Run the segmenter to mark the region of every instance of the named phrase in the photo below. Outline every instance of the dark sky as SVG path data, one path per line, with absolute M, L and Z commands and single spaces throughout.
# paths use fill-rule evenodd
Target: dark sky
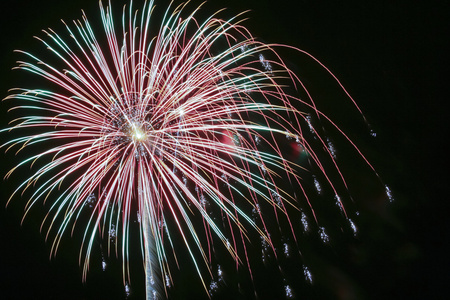
M 249 8 L 247 26 L 255 36 L 269 43 L 288 44 L 308 51 L 330 68 L 352 94 L 377 134 L 376 138 L 359 137 L 368 133 L 363 129 L 354 129 L 346 117 L 348 106 L 336 106 L 325 91 L 322 95 L 330 101 L 327 110 L 349 130 L 394 194 L 395 202 L 390 204 L 378 199 L 379 190 L 365 192 L 365 200 L 360 205 L 366 213 L 361 219 L 361 235 L 357 241 L 345 242 L 311 256 L 317 267 L 316 281 L 310 286 L 306 284 L 294 284 L 297 299 L 437 299 L 443 297 L 444 283 L 450 279 L 448 273 L 449 261 L 447 252 L 449 236 L 446 170 L 444 166 L 448 133 L 445 114 L 446 100 L 450 93 L 446 66 L 450 65 L 448 39 L 450 35 L 450 1 L 387 1 L 289 0 L 285 1 L 247 0 L 218 1 L 212 0 L 206 4 L 203 14 L 207 15 L 223 7 L 229 8 L 223 15 L 230 16 Z M 0 291 L 2 299 L 125 299 L 117 260 L 111 259 L 111 269 L 106 273 L 93 267 L 86 285 L 81 284 L 81 272 L 77 262 L 77 249 L 62 252 L 50 262 L 48 258 L 50 245 L 39 232 L 39 220 L 45 213 L 36 211 L 20 226 L 21 217 L 24 200 L 17 199 L 7 209 L 3 208 L 15 181 L 1 182 L 0 221 Z M 68 21 L 79 18 L 81 9 L 85 10 L 89 18 L 98 21 L 99 15 L 96 1 L 15 1 L 2 1 L 1 32 L 2 36 L 0 97 L 6 97 L 8 88 L 15 87 L 20 82 L 21 72 L 10 70 L 21 56 L 12 53 L 14 49 L 28 50 L 34 54 L 44 49 L 31 36 L 41 35 L 40 29 L 50 27 L 62 30 L 60 19 Z M 321 75 L 317 75 L 308 60 L 296 53 L 287 51 L 285 58 L 291 67 L 316 90 L 321 91 Z M 196 290 L 186 281 L 173 288 L 172 299 L 197 299 Z M 269 299 L 270 279 L 257 284 L 260 299 Z M 227 299 L 235 287 L 222 286 L 215 299 Z M 6 106 L 5 102 L 1 106 L 1 128 L 7 123 Z M 2 176 L 6 171 L 4 167 L 11 156 L 1 156 Z M 358 261 L 350 259 L 346 250 L 358 253 Z M 112 1 L 119 9 L 124 1 Z M 155 2 L 161 6 L 166 5 L 167 0 Z M 140 292 L 134 291 L 134 298 L 139 299 Z M 67 241 L 75 248 L 80 243 Z

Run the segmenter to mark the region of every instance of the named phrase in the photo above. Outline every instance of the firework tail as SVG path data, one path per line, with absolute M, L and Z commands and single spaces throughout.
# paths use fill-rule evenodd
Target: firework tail
M 146 296 L 146 300 L 157 300 L 160 289 L 159 287 L 161 280 L 160 272 L 156 271 L 160 268 L 156 258 L 155 247 L 155 239 L 151 224 L 151 219 L 148 213 L 144 213 L 141 219 L 142 224 L 142 228 L 144 247 L 144 266 L 145 274 Z M 144 203 L 146 211 L 148 209 L 148 205 L 147 206 L 145 201 Z

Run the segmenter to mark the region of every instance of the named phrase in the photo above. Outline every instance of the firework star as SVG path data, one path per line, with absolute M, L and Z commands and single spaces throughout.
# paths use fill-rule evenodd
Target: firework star
M 131 234 L 140 236 L 148 299 L 163 299 L 177 264 L 177 252 L 184 251 L 190 256 L 195 270 L 207 293 L 210 288 L 206 282 L 211 273 L 211 260 L 215 248 L 222 246 L 239 265 L 247 265 L 251 274 L 251 264 L 247 254 L 250 232 L 255 232 L 269 249 L 274 248 L 263 207 L 272 211 L 272 222 L 284 220 L 295 238 L 294 228 L 287 212 L 291 209 L 299 211 L 298 201 L 305 203 L 316 217 L 299 174 L 305 167 L 289 160 L 284 143 L 293 144 L 321 174 L 330 188 L 336 190 L 321 160 L 328 160 L 333 172 L 340 174 L 333 147 L 312 123 L 311 118 L 327 122 L 340 131 L 326 116 L 316 109 L 314 101 L 295 74 L 288 69 L 275 50 L 279 45 L 265 44 L 255 39 L 243 25 L 241 15 L 225 20 L 218 17 L 219 12 L 203 20 L 196 19 L 200 6 L 191 13 L 186 13 L 186 4 L 169 7 L 161 18 L 153 17 L 154 3 L 150 0 L 137 13 L 131 4 L 124 8 L 122 19 L 113 19 L 111 7 L 99 3 L 104 30 L 92 27 L 84 13 L 81 21 L 64 24 L 67 30 L 63 35 L 48 29 L 38 38 L 47 49 L 46 56 L 56 60 L 55 64 L 28 52 L 18 51 L 24 58 L 16 68 L 30 72 L 47 82 L 48 89 L 14 88 L 5 100 L 15 102 L 11 110 L 18 115 L 3 132 L 12 137 L 1 147 L 18 153 L 26 147 L 35 151 L 17 164 L 5 177 L 10 176 L 17 168 L 31 167 L 32 172 L 15 191 L 10 200 L 21 194 L 29 195 L 25 210 L 25 217 L 36 204 L 44 202 L 49 209 L 41 225 L 52 239 L 52 255 L 57 252 L 62 236 L 81 229 L 84 233 L 79 257 L 84 278 L 88 270 L 89 259 L 98 238 L 107 240 L 108 248 L 122 254 L 124 283 L 129 282 L 129 243 Z M 281 188 L 280 182 L 289 182 L 298 193 Z M 300 98 L 286 91 L 297 89 L 303 91 L 304 97 Z M 139 233 L 133 232 L 131 224 L 135 217 L 139 223 Z M 344 176 L 339 176 L 340 184 L 345 186 Z M 116 26 L 116 20 L 121 20 L 121 26 Z M 309 56 L 327 71 L 315 58 Z M 341 132 L 352 146 L 352 142 Z

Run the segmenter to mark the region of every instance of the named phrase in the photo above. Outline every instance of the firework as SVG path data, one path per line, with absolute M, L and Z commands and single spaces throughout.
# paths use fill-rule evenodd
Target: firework
M 314 101 L 295 74 L 289 70 L 274 50 L 282 45 L 265 44 L 256 40 L 242 24 L 240 15 L 225 21 L 214 15 L 204 21 L 196 20 L 195 15 L 200 7 L 185 16 L 185 5 L 169 8 L 160 21 L 152 16 L 154 6 L 152 0 L 136 15 L 131 5 L 124 10 L 121 30 L 115 26 L 110 5 L 100 7 L 106 42 L 99 43 L 97 30 L 91 26 L 83 13 L 83 19 L 66 25 L 67 35 L 63 36 L 50 29 L 44 31 L 46 38 L 38 38 L 60 63 L 53 65 L 30 53 L 20 51 L 27 59 L 19 62 L 18 68 L 33 73 L 49 82 L 54 87 L 47 89 L 14 88 L 6 99 L 16 101 L 13 109 L 24 112 L 5 129 L 14 137 L 1 147 L 19 152 L 26 147 L 39 150 L 26 158 L 8 173 L 7 178 L 18 168 L 31 165 L 33 172 L 16 190 L 10 200 L 18 193 L 29 194 L 25 215 L 38 203 L 49 202 L 49 210 L 42 225 L 53 238 L 51 253 L 56 254 L 63 234 L 82 227 L 84 234 L 80 255 L 85 277 L 96 238 L 106 238 L 109 252 L 111 247 L 122 254 L 124 285 L 129 281 L 129 244 L 132 220 L 137 219 L 139 224 L 147 289 L 147 299 L 157 299 L 173 280 L 169 261 L 177 263 L 177 253 L 182 250 L 175 246 L 175 239 L 183 244 L 206 291 L 213 287 L 204 281 L 210 272 L 213 247 L 223 247 L 237 263 L 250 266 L 246 248 L 250 231 L 256 232 L 269 251 L 274 248 L 266 218 L 260 207 L 272 209 L 274 220 L 287 223 L 295 238 L 294 227 L 289 217 L 289 209 L 300 210 L 298 202 L 303 201 L 315 216 L 300 174 L 306 167 L 289 160 L 286 142 L 298 153 L 304 154 L 311 165 L 318 170 L 336 196 L 337 205 L 346 213 L 328 172 L 339 173 L 340 184 L 346 185 L 335 158 L 336 153 L 333 145 L 312 122 L 312 118 L 331 124 L 353 145 L 343 132 L 316 108 Z M 304 92 L 302 99 L 287 92 L 286 83 Z M 320 238 L 328 240 L 324 228 L 320 227 Z M 307 231 L 306 216 L 302 210 L 302 221 Z M 320 193 L 320 185 L 314 176 L 314 184 Z M 329 162 L 331 170 L 324 167 L 324 160 Z M 288 181 L 295 189 L 285 189 Z M 305 267 L 305 273 L 310 281 L 310 271 Z M 292 293 L 288 285 L 285 293 Z

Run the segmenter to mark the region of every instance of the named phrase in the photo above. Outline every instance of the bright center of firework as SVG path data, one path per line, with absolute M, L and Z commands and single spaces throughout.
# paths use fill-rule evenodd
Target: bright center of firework
M 146 135 L 144 131 L 142 130 L 140 126 L 134 123 L 132 123 L 131 126 L 131 132 L 132 138 L 136 141 L 143 141 L 146 137 Z

